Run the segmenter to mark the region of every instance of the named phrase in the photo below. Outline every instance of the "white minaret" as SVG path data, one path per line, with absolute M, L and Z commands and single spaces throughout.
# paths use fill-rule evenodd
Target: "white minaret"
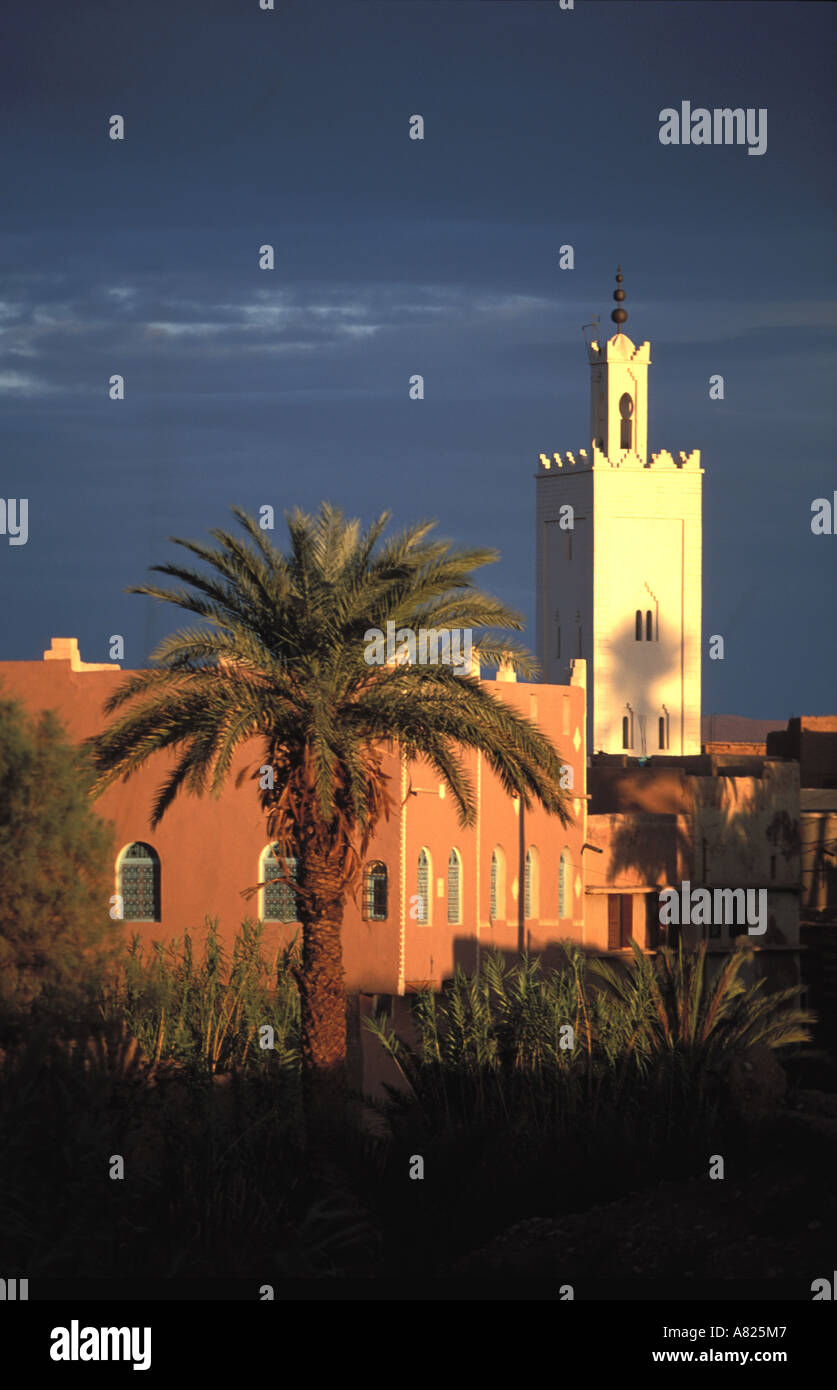
M 588 662 L 588 747 L 591 753 L 692 754 L 700 753 L 702 477 L 699 450 L 673 458 L 666 450 L 647 457 L 649 342 L 636 346 L 621 330 L 627 319 L 620 268 L 614 295 L 616 332 L 608 341 L 587 344 L 591 373 L 591 444 L 588 452 L 542 455 L 537 481 L 537 648 L 545 682 L 569 684 L 571 660 L 580 657 Z

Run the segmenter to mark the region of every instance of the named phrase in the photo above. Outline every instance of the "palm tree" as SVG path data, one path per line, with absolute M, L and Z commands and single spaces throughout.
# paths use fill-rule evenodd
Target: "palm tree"
M 206 574 L 171 563 L 152 568 L 189 586 L 167 589 L 144 584 L 127 590 L 175 604 L 204 620 L 204 625 L 177 631 L 157 645 L 151 669 L 133 674 L 109 699 L 105 711 L 128 709 L 91 743 L 98 774 L 94 795 L 119 778 L 126 780 L 160 750 L 174 749 L 177 763 L 155 798 L 151 826 L 157 825 L 179 791 L 220 794 L 237 750 L 254 738 L 262 740 L 262 764 L 274 769 L 274 786 L 260 786 L 261 803 L 279 860 L 295 858 L 299 874 L 293 881 L 303 939 L 300 987 L 303 1067 L 308 1101 L 323 1100 L 345 1086 L 346 1031 L 341 929 L 346 894 L 354 890 L 370 838 L 395 804 L 382 763 L 387 748 L 409 760 L 425 756 L 449 790 L 463 827 L 474 823 L 475 791 L 458 755 L 461 749 L 480 749 L 505 790 L 528 809 L 535 800 L 566 824 L 571 821 L 558 752 L 547 737 L 471 675 L 456 674 L 449 665 L 367 664 L 369 629 L 404 628 L 521 630 L 522 619 L 472 583 L 471 571 L 498 558 L 488 549 L 453 550 L 448 542 L 427 539 L 435 523 L 422 522 L 385 541 L 388 512 L 365 529 L 326 503 L 315 517 L 296 511 L 288 515 L 290 553 L 281 555 L 253 517 L 232 509 L 250 543 L 217 528 L 210 533 L 218 547 L 171 537 L 216 573 Z M 504 662 L 530 678 L 536 670 L 532 657 L 508 637 L 485 636 L 473 646 L 476 658 L 494 665 Z
M 741 976 L 745 966 L 752 958 L 752 948 L 742 939 L 723 959 L 714 979 L 707 968 L 708 943 L 704 940 L 692 951 L 664 946 L 653 959 L 646 957 L 636 942 L 632 942 L 633 959 L 620 971 L 602 959 L 591 962 L 591 972 L 603 980 L 610 996 L 622 1008 L 630 1039 L 629 1047 L 639 1068 L 677 1055 L 695 1075 L 718 1068 L 735 1053 L 758 1045 L 780 1053 L 812 1040 L 811 1025 L 817 1020 L 812 1011 L 799 1007 L 797 987 L 769 992 L 763 977 L 748 985 Z

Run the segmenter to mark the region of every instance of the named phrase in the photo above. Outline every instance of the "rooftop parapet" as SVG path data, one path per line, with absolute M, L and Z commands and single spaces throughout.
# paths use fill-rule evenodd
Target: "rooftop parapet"
M 566 450 L 564 454 L 554 453 L 551 457 L 542 451 L 539 455 L 539 474 L 574 469 L 578 471 L 593 468 L 631 468 L 638 469 L 655 467 L 659 469 L 683 469 L 700 471 L 700 449 L 689 452 L 679 451 L 676 457 L 666 450 L 661 450 L 653 454 L 647 462 L 643 462 L 635 452 L 623 452 L 615 459 L 609 458 L 593 440 L 590 453 L 585 449 L 578 450 L 577 454 Z
M 662 450 L 656 453 L 652 454 L 647 466 L 658 466 L 656 467 L 700 470 L 700 450 L 693 450 L 688 454 L 683 451 L 679 451 L 676 458 L 667 450 Z
M 539 453 L 540 472 L 561 470 L 565 468 L 585 469 L 592 465 L 586 449 L 579 449 L 577 455 L 570 451 L 566 451 L 563 455 L 555 452 L 551 457 L 544 453 Z
M 81 660 L 78 641 L 75 637 L 67 638 L 60 638 L 52 637 L 50 649 L 43 652 L 43 661 L 69 661 L 71 670 L 75 672 L 105 671 L 121 670 L 121 665 L 117 663 L 86 663 Z

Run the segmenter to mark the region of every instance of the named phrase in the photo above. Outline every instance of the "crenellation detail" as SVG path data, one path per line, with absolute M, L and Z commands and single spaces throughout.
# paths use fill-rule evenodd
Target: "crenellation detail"
M 577 454 L 571 451 L 566 451 L 563 455 L 559 453 L 554 453 L 551 458 L 544 453 L 539 453 L 539 473 L 572 470 L 580 471 L 594 467 L 586 449 L 580 449 Z

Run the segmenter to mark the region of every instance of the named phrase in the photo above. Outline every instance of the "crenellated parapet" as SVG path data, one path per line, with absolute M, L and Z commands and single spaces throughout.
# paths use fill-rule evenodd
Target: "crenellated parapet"
M 555 452 L 551 456 L 544 453 L 539 453 L 539 472 L 573 469 L 577 471 L 588 469 L 593 465 L 586 449 L 581 449 L 576 453 L 567 450 L 563 454 Z
M 680 450 L 675 458 L 668 450 L 662 450 L 651 455 L 648 467 L 666 468 L 689 469 L 700 471 L 700 450 L 693 450 L 688 454 Z
M 539 474 L 550 472 L 582 471 L 592 469 L 643 469 L 654 468 L 658 470 L 669 469 L 680 469 L 700 471 L 701 450 L 693 450 L 688 453 L 680 450 L 676 456 L 666 450 L 661 450 L 651 455 L 650 459 L 645 463 L 634 452 L 626 452 L 613 460 L 593 440 L 590 451 L 583 449 L 561 453 L 556 452 L 551 455 L 541 452 L 539 456 Z

